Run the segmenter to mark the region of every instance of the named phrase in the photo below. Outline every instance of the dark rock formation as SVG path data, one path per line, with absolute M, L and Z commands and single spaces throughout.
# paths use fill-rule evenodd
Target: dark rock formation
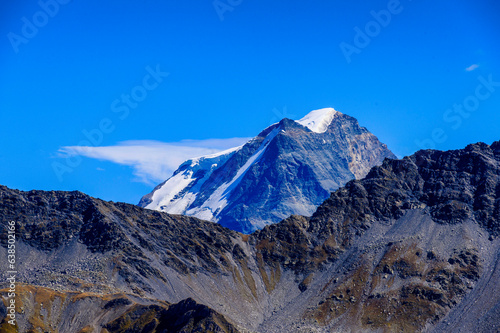
M 131 308 L 124 314 L 104 326 L 110 333 L 161 332 L 183 333 L 188 332 L 214 332 L 235 333 L 239 332 L 222 316 L 204 305 L 197 304 L 193 299 L 189 298 L 176 304 L 165 307 L 157 305 L 137 305 Z
M 55 291 L 51 289 L 29 285 L 18 285 L 16 299 L 18 304 L 17 325 L 12 325 L 2 316 L 0 323 L 0 332 L 92 332 L 115 333 L 132 333 L 141 332 L 145 333 L 162 332 L 182 333 L 211 332 L 238 333 L 238 331 L 221 315 L 206 306 L 197 303 L 191 299 L 187 299 L 175 304 L 147 299 L 128 294 L 103 294 L 64 292 Z M 0 290 L 0 295 L 6 298 L 8 290 Z
M 99 303 L 99 310 L 109 314 L 97 327 L 121 331 L 124 321 L 135 327 L 159 328 L 173 317 L 180 319 L 173 329 L 200 330 L 230 329 L 226 319 L 239 330 L 247 329 L 255 332 L 401 331 L 469 332 L 478 327 L 484 331 L 494 331 L 500 328 L 497 314 L 500 302 L 500 237 L 499 213 L 500 191 L 500 141 L 490 145 L 478 143 L 459 150 L 445 152 L 426 150 L 400 160 L 386 159 L 381 166 L 374 167 L 364 179 L 350 181 L 331 195 L 310 218 L 296 215 L 249 235 L 244 235 L 215 224 L 190 217 L 171 215 L 126 204 L 100 201 L 77 192 L 19 191 L 0 186 L 0 224 L 4 229 L 10 220 L 16 221 L 18 281 L 57 293 L 97 297 L 112 294 L 122 294 Z M 28 319 L 47 309 L 27 296 L 20 318 L 26 327 L 43 327 L 39 322 L 30 323 Z M 2 232 L 1 256 L 6 256 L 6 233 Z M 61 312 L 75 316 L 74 308 L 61 307 Z M 92 324 L 79 317 L 82 327 Z M 193 304 L 188 298 L 204 306 Z

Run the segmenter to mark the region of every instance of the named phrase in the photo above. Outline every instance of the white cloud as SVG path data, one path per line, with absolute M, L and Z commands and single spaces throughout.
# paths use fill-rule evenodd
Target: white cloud
M 473 64 L 471 65 L 465 69 L 465 70 L 469 72 L 469 71 L 473 71 L 479 67 L 479 65 L 477 64 Z
M 102 146 L 98 147 L 88 146 L 67 146 L 63 147 L 58 150 L 58 156 L 63 157 L 79 155 L 85 157 L 108 161 L 122 165 L 126 165 L 133 168 L 133 174 L 137 176 L 138 180 L 149 185 L 154 185 L 169 178 L 181 163 L 189 159 L 219 152 L 231 148 L 239 146 L 247 142 L 250 138 L 232 138 L 228 139 L 188 140 L 172 143 L 143 140 L 121 142 L 117 145 L 113 146 Z

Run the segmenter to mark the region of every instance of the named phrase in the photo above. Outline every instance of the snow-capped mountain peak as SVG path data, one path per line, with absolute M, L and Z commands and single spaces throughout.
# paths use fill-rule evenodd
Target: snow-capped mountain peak
M 339 112 L 332 108 L 325 108 L 312 111 L 305 116 L 296 122 L 308 128 L 312 131 L 318 133 L 323 133 L 327 130 L 333 119 L 336 114 L 339 114 Z
M 376 137 L 358 123 L 356 119 L 338 112 L 332 108 L 325 108 L 311 112 L 298 121 L 285 119 L 264 129 L 261 133 L 241 147 L 221 153 L 187 161 L 181 165 L 171 178 L 155 188 L 153 192 L 143 197 L 139 205 L 148 208 L 176 214 L 183 214 L 217 222 L 234 230 L 248 233 L 285 218 L 292 214 L 311 215 L 330 193 L 352 179 L 362 177 L 375 165 L 379 164 L 387 157 L 396 157 Z

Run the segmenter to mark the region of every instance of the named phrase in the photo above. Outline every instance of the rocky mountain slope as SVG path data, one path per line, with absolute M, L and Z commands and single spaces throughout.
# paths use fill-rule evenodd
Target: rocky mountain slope
M 111 294 L 104 294 L 73 292 L 63 292 L 41 287 L 21 284 L 16 287 L 16 301 L 20 311 L 17 315 L 17 325 L 13 326 L 4 320 L 0 326 L 0 332 L 99 332 L 103 333 L 144 332 L 217 332 L 234 333 L 238 331 L 219 314 L 205 306 L 198 304 L 193 299 L 187 299 L 176 304 L 170 304 L 161 301 L 143 298 L 134 295 L 121 293 Z M 2 289 L 0 293 L 5 299 L 8 293 L 8 289 Z
M 385 157 L 396 158 L 372 133 L 359 125 L 357 120 L 330 108 L 313 111 L 297 122 L 287 118 L 267 128 L 245 145 L 217 154 L 189 160 L 182 164 L 171 178 L 156 187 L 153 192 L 142 198 L 139 206 L 175 214 L 183 214 L 215 222 L 234 230 L 246 233 L 259 229 L 268 224 L 278 222 L 292 214 L 310 216 L 329 195 L 333 191 L 352 179 L 364 177 L 372 166 L 381 164 Z
M 75 192 L 18 191 L 0 187 L 0 222 L 4 228 L 9 220 L 17 221 L 18 280 L 27 286 L 67 297 L 95 295 L 89 316 L 52 296 L 51 301 L 22 301 L 25 306 L 17 309 L 22 327 L 46 329 L 47 323 L 33 320 L 38 312 L 52 318 L 52 327 L 62 327 L 68 322 L 79 322 L 79 329 L 97 332 L 131 322 L 140 327 L 153 321 L 157 327 L 174 303 L 182 304 L 171 310 L 196 302 L 207 307 L 199 311 L 213 315 L 191 320 L 192 313 L 180 316 L 189 322 L 248 332 L 494 332 L 500 329 L 499 310 L 500 304 L 500 209 L 500 141 L 489 145 L 481 143 L 470 145 L 464 149 L 446 152 L 426 150 L 400 160 L 386 159 L 381 166 L 372 168 L 364 179 L 353 180 L 330 195 L 311 217 L 294 215 L 248 236 L 196 218 L 169 214 L 120 203 L 106 202 Z M 111 299 L 109 295 L 125 295 L 131 303 L 105 306 Z M 6 258 L 4 231 L 0 256 Z M 0 281 L 5 281 L 5 267 L 1 266 Z M 33 293 L 21 292 L 22 297 L 33 299 Z M 3 307 L 0 303 L 0 315 L 5 313 L 5 294 Z M 93 313 L 99 313 L 100 322 L 93 320 Z M 141 320 L 144 313 L 155 321 Z

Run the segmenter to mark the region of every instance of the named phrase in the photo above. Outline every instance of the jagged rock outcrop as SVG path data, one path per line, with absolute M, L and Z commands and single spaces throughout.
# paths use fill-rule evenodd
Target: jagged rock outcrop
M 0 220 L 2 227 L 10 220 L 16 221 L 18 241 L 18 281 L 62 292 L 110 294 L 125 293 L 156 302 L 177 303 L 190 298 L 217 311 L 240 331 L 265 332 L 315 332 L 378 331 L 491 332 L 499 329 L 500 290 L 496 287 L 500 277 L 500 141 L 491 145 L 473 144 L 464 149 L 446 152 L 426 150 L 400 160 L 386 159 L 381 166 L 374 167 L 364 179 L 353 180 L 330 195 L 311 217 L 293 216 L 247 236 L 196 218 L 169 214 L 120 203 L 105 202 L 77 192 L 23 192 L 0 187 Z M 101 325 L 140 316 L 144 308 L 139 306 L 138 312 L 118 313 Z M 25 313 L 36 313 L 35 305 L 24 308 Z M 164 312 L 155 310 L 155 318 L 160 319 Z M 6 247 L 0 247 L 0 256 L 6 256 Z
M 103 294 L 56 291 L 52 289 L 30 285 L 18 284 L 16 288 L 16 301 L 19 312 L 16 316 L 16 325 L 11 325 L 5 319 L 0 324 L 0 332 L 25 332 L 29 333 L 40 332 L 95 332 L 110 333 L 161 332 L 183 333 L 190 332 L 215 332 L 234 333 L 238 332 L 224 317 L 204 305 L 198 304 L 190 298 L 175 304 L 138 297 L 134 295 L 121 293 L 113 294 Z M 2 289 L 0 293 L 4 299 L 7 298 L 8 289 Z

